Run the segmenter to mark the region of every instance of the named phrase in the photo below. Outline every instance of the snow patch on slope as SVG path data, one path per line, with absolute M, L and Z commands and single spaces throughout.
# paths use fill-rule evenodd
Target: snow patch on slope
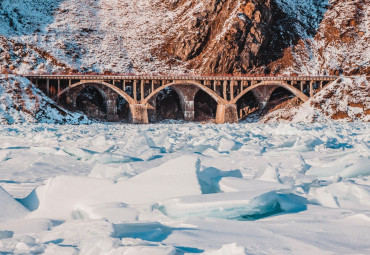
M 16 76 L 0 75 L 0 123 L 3 124 L 28 123 L 34 123 L 38 122 L 43 123 L 58 123 L 85 124 L 91 122 L 84 116 L 77 113 L 71 113 L 59 107 L 49 98 L 45 95 L 26 78 Z
M 108 71 L 120 73 L 129 73 L 136 72 L 149 73 L 185 71 L 180 67 L 179 69 L 165 65 L 161 60 L 157 59 L 155 52 L 163 42 L 165 33 L 174 30 L 173 25 L 174 14 L 166 8 L 166 4 L 159 0 L 151 1 L 142 0 L 136 1 L 103 0 L 99 1 L 77 0 L 69 0 L 35 1 L 31 3 L 23 0 L 20 3 L 8 0 L 2 2 L 3 14 L 0 19 L 0 35 L 20 43 L 26 44 L 28 49 L 34 47 L 44 50 L 59 62 L 75 70 L 99 72 Z M 16 59 L 24 59 L 23 52 L 15 52 L 12 61 L 18 73 L 39 72 L 56 72 L 66 69 L 57 66 L 51 62 L 47 62 L 42 65 L 38 64 L 45 56 L 38 56 L 41 58 L 31 61 L 27 66 L 21 67 L 21 62 Z M 3 55 L 12 50 L 0 45 L 0 55 L 3 47 Z M 23 4 L 27 7 L 20 8 Z
M 277 4 L 283 11 L 295 24 L 295 33 L 299 34 L 301 39 L 305 39 L 311 37 L 319 27 L 322 17 L 327 10 L 328 0 L 275 0 Z

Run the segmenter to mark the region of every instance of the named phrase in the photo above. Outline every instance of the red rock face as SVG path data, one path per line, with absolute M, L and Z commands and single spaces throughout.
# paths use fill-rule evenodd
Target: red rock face
M 194 0 L 192 1 L 180 1 L 173 4 L 173 8 L 192 9 L 188 20 L 176 35 L 169 39 L 165 45 L 164 50 L 174 57 L 188 62 L 190 69 L 195 69 L 199 72 L 206 73 L 244 73 L 256 64 L 258 54 L 261 49 L 268 41 L 270 34 L 269 30 L 272 20 L 272 12 L 271 5 L 269 0 L 265 1 L 260 0 L 246 1 L 240 5 L 239 1 L 227 0 L 223 0 L 201 1 L 205 4 L 200 4 L 199 1 Z

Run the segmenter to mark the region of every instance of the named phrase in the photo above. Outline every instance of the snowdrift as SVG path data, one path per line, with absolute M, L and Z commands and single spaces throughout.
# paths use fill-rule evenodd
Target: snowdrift
M 34 123 L 44 123 L 67 124 L 85 124 L 91 122 L 84 116 L 77 113 L 71 113 L 58 106 L 49 98 L 45 95 L 26 78 L 10 75 L 0 75 L 0 124 Z
M 75 217 L 85 217 L 96 218 L 96 213 L 88 213 L 97 210 L 96 205 L 106 203 L 110 203 L 110 208 L 118 207 L 111 203 L 140 204 L 149 204 L 175 197 L 198 195 L 202 194 L 197 177 L 197 157 L 193 156 L 181 156 L 181 157 L 173 159 L 157 167 L 148 170 L 127 180 L 115 183 L 111 180 L 85 177 L 61 176 L 48 180 L 44 185 L 37 188 L 27 197 L 21 200 L 22 204 L 33 211 L 31 217 L 43 217 L 55 219 L 67 219 Z
M 0 222 L 3 221 L 11 219 L 24 217 L 29 211 L 18 202 L 11 196 L 1 187 L 0 188 Z M 0 240 L 1 238 L 1 231 L 0 233 Z
M 167 201 L 161 204 L 155 206 L 166 215 L 174 219 L 183 218 L 199 217 L 220 218 L 238 220 L 254 220 L 281 213 L 298 212 L 306 209 L 305 200 L 290 194 L 281 194 L 273 191 L 262 193 L 258 192 L 242 192 L 222 193 L 208 194 L 200 196 L 179 198 Z

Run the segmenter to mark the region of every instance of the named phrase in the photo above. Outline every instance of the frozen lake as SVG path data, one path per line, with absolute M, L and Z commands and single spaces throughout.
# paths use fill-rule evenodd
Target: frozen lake
M 89 125 L 22 125 L 0 126 L 0 253 L 99 254 L 327 254 L 370 254 L 369 231 L 370 221 L 370 123 L 334 124 L 236 124 L 222 125 L 182 123 L 146 125 L 97 124 Z

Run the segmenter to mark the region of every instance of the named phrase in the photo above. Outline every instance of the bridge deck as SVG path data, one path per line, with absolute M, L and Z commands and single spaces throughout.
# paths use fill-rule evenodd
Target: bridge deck
M 259 77 L 243 76 L 152 76 L 130 75 L 22 75 L 25 77 L 31 79 L 61 79 L 84 80 L 224 80 L 247 81 L 310 81 L 331 81 L 336 80 L 340 76 L 263 76 Z

